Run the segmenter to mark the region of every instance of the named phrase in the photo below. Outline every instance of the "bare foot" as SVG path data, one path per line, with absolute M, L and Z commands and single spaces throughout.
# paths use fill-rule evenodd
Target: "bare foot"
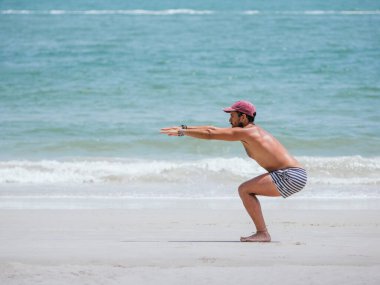
M 242 242 L 269 242 L 271 241 L 271 237 L 269 233 L 266 231 L 259 231 L 261 232 L 256 232 L 256 233 L 250 236 L 246 237 L 241 237 L 240 240 Z

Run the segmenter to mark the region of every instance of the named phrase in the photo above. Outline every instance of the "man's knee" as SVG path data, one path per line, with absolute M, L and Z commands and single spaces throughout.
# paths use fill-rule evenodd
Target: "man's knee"
M 245 183 L 242 183 L 238 188 L 238 190 L 240 197 L 247 195 L 249 195 L 250 194 L 248 188 Z
M 249 185 L 249 183 L 245 182 L 238 187 L 239 196 L 242 198 L 249 196 L 257 196 L 253 188 L 252 190 L 252 185 Z

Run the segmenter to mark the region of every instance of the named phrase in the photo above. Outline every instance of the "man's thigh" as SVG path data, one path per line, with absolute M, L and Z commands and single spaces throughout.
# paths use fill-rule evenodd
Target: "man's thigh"
M 276 197 L 281 196 L 269 173 L 265 173 L 241 184 L 239 188 L 239 191 L 243 191 L 245 193 L 259 195 L 265 196 Z

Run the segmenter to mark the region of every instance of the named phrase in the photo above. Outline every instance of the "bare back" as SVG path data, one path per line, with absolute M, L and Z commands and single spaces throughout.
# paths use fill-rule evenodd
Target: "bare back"
M 268 132 L 256 125 L 251 125 L 244 128 L 244 135 L 241 141 L 249 157 L 257 161 L 258 164 L 268 171 L 272 171 L 292 167 L 301 167 L 300 163 L 292 156 L 288 152 L 282 144 Z

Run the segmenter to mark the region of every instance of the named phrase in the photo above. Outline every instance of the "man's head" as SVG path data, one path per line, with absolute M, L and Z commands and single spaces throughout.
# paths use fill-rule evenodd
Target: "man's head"
M 224 112 L 230 113 L 230 120 L 229 120 L 233 128 L 234 127 L 244 127 L 250 123 L 253 123 L 256 115 L 256 109 L 254 105 L 247 101 L 245 101 L 241 100 L 236 102 L 230 107 L 224 108 Z

